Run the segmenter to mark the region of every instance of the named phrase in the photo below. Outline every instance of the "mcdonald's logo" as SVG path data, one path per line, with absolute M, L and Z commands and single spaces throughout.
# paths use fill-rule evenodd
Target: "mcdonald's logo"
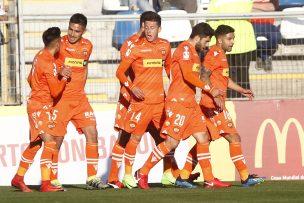
M 304 166 L 304 133 L 303 128 L 299 121 L 294 118 L 290 118 L 284 123 L 283 127 L 281 132 L 276 122 L 271 119 L 268 119 L 264 120 L 259 129 L 256 142 L 255 153 L 255 167 L 258 168 L 262 168 L 262 163 L 263 147 L 262 147 L 265 134 L 265 130 L 268 124 L 271 125 L 274 131 L 276 141 L 277 145 L 278 163 L 281 164 L 285 164 L 286 162 L 286 145 L 288 133 L 289 128 L 291 124 L 294 124 L 298 132 L 299 141 L 300 141 L 301 150 L 302 166 Z

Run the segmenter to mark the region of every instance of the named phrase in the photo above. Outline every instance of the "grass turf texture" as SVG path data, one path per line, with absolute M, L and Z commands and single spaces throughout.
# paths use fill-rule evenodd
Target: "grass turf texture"
M 164 188 L 158 184 L 150 184 L 151 188 L 150 190 L 146 191 L 139 189 L 117 189 L 95 190 L 86 190 L 84 185 L 65 185 L 68 191 L 64 192 L 48 193 L 44 193 L 38 192 L 39 188 L 38 186 L 34 186 L 30 187 L 35 191 L 32 193 L 23 193 L 12 187 L 0 187 L 0 202 L 7 203 L 39 203 L 62 203 L 107 202 L 111 203 L 120 202 L 154 202 L 158 203 L 163 202 L 167 203 L 190 202 L 262 202 L 304 202 L 304 181 L 266 181 L 265 183 L 247 188 L 241 187 L 240 182 L 233 182 L 233 186 L 231 188 L 219 189 L 203 189 L 205 188 L 194 189 Z

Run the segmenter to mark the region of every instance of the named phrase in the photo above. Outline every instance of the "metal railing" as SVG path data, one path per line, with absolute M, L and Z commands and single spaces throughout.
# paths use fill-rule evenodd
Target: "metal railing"
M 134 33 L 138 29 L 127 27 L 134 21 L 139 20 L 139 15 L 103 15 L 99 16 L 88 16 L 88 22 L 87 31 L 84 37 L 90 39 L 94 46 L 89 66 L 89 76 L 86 87 L 86 91 L 91 102 L 102 103 L 116 102 L 118 97 L 119 88 L 119 84 L 115 76 L 115 72 L 120 59 L 117 47 L 113 47 L 113 32 L 117 23 L 122 21 L 126 22 L 126 29 L 133 29 Z M 249 73 L 250 86 L 256 94 L 256 99 L 267 99 L 304 98 L 304 39 L 299 38 L 295 40 L 282 38 L 279 43 L 272 57 L 272 68 L 268 70 L 259 65 L 260 62 L 256 60 L 256 54 L 250 62 Z M 20 81 L 21 86 L 20 95 L 22 99 L 22 103 L 24 103 L 29 92 L 29 88 L 26 83 L 26 77 L 30 69 L 31 61 L 38 50 L 42 48 L 41 34 L 47 28 L 51 26 L 57 26 L 61 28 L 64 34 L 67 31 L 69 16 L 20 16 L 22 24 L 20 27 L 20 53 L 22 53 L 18 59 L 20 63 L 21 76 Z M 189 20 L 192 25 L 198 22 L 216 20 L 238 20 L 258 18 L 275 18 L 277 26 L 287 20 L 291 20 L 295 19 L 302 20 L 304 17 L 304 12 L 269 12 L 267 13 L 250 13 L 228 14 L 207 14 L 165 15 L 161 16 L 163 21 Z M 289 31 L 292 33 L 297 31 L 292 26 Z M 124 35 L 128 30 L 121 32 L 121 37 L 126 38 Z M 179 27 L 176 32 L 180 32 L 183 30 Z

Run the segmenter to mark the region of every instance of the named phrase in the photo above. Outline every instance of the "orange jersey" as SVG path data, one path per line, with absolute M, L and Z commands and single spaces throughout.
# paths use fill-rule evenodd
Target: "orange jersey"
M 87 66 L 89 58 L 92 52 L 93 47 L 91 42 L 85 38 L 81 38 L 80 41 L 74 44 L 70 44 L 68 40 L 68 36 L 66 35 L 61 38 L 61 45 L 60 52 L 56 56 L 56 62 L 58 65 L 58 67 L 65 65 L 72 67 L 72 72 L 71 81 L 67 84 L 65 89 L 63 93 L 62 99 L 78 99 L 86 95 L 84 90 L 87 74 Z
M 199 77 L 200 69 L 200 58 L 193 45 L 192 45 L 187 41 L 182 42 L 175 51 L 173 55 L 171 69 L 171 81 L 166 101 L 172 101 L 181 102 L 188 107 L 192 107 L 197 105 L 195 97 L 196 91 L 196 85 L 188 82 L 184 76 L 192 78 L 192 83 L 195 79 L 200 83 L 199 85 L 201 88 L 205 85 L 204 82 L 200 81 Z
M 129 54 L 123 59 L 117 70 L 116 74 L 121 83 L 123 83 L 127 88 L 131 88 L 135 86 L 139 88 L 144 92 L 145 98 L 143 102 L 149 104 L 153 104 L 164 102 L 165 97 L 163 83 L 163 66 L 165 69 L 168 76 L 170 74 L 171 52 L 170 43 L 166 40 L 159 38 L 152 42 L 148 42 L 145 38 L 139 41 L 134 48 L 130 50 Z M 131 66 L 134 73 L 135 77 L 133 82 L 128 79 L 125 74 L 126 70 Z M 132 97 L 131 102 L 137 99 Z
M 121 59 L 125 58 L 126 54 L 129 55 L 129 53 L 131 50 L 139 40 L 140 38 L 140 34 L 139 36 L 136 32 L 135 34 L 131 35 L 123 44 L 120 50 L 120 53 Z M 128 104 L 129 103 L 131 98 L 130 94 L 130 90 L 125 87 L 125 86 L 121 84 L 120 94 L 119 97 L 119 101 L 125 100 Z M 132 69 L 129 69 L 127 74 L 129 78 L 133 81 L 134 79 L 134 71 L 133 73 Z
M 224 91 L 224 95 L 223 96 L 225 102 L 226 97 L 226 93 L 228 85 L 229 75 L 229 66 L 225 52 L 220 48 L 215 45 L 210 48 L 204 59 L 203 66 L 211 71 L 210 79 L 212 86 L 213 86 L 220 89 Z M 215 106 L 213 102 L 213 98 L 204 92 L 202 92 L 202 95 L 200 103 L 202 105 L 209 108 L 215 108 Z
M 27 79 L 31 88 L 31 91 L 29 100 L 34 100 L 42 103 L 49 104 L 53 105 L 53 99 L 59 96 L 63 89 L 66 82 L 65 80 L 60 81 L 58 80 L 57 69 L 54 56 L 45 48 L 37 53 L 33 61 L 32 68 L 29 75 Z

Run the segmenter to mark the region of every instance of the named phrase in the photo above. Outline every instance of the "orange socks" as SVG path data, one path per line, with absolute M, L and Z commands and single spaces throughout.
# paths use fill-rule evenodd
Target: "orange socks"
M 167 148 L 167 147 L 164 141 L 157 146 L 155 147 L 154 148 L 152 152 L 142 168 L 140 169 L 140 173 L 144 175 L 148 175 L 149 171 L 167 154 L 171 151 Z
M 180 177 L 183 179 L 187 179 L 189 178 L 192 171 L 193 171 L 197 164 L 198 163 L 197 158 L 197 147 L 195 146 L 194 145 L 188 154 L 186 160 L 186 162 L 183 168 L 180 172 Z
M 132 174 L 132 167 L 134 163 L 136 152 L 137 147 L 139 143 L 137 140 L 136 140 L 131 136 L 130 140 L 129 141 L 126 146 L 124 155 L 125 167 L 125 174 Z
M 97 174 L 98 166 L 98 160 L 99 156 L 98 151 L 98 143 L 96 143 L 86 142 L 86 150 L 87 168 L 87 173 L 88 177 L 92 176 Z
M 17 175 L 22 176 L 24 176 L 30 166 L 33 162 L 34 158 L 38 151 L 41 147 L 41 144 L 39 144 L 33 145 L 31 142 L 22 154 L 18 170 L 17 171 Z
M 45 181 L 50 180 L 50 175 L 52 163 L 52 157 L 55 150 L 56 152 L 56 142 L 45 142 L 44 145 L 43 150 L 41 156 L 40 162 L 41 172 L 41 177 L 42 181 Z
M 197 159 L 202 169 L 203 174 L 204 178 L 204 181 L 210 181 L 214 179 L 213 173 L 212 172 L 212 168 L 210 162 L 211 155 L 209 151 L 209 143 L 198 143 L 196 144 L 197 154 Z
M 175 163 L 174 155 L 175 151 L 173 150 L 171 151 L 167 154 L 164 156 L 163 161 L 163 172 L 166 173 L 171 172 L 172 170 L 172 165 L 174 161 Z
M 122 147 L 117 143 L 115 143 L 114 148 L 113 146 L 112 153 L 111 168 L 110 173 L 108 178 L 108 182 L 117 181 L 118 179 L 119 168 L 120 168 L 122 162 L 123 156 L 125 149 Z
M 58 179 L 58 161 L 59 151 L 57 150 L 55 150 L 53 154 L 52 160 L 52 164 L 50 178 L 51 181 L 54 180 Z
M 244 157 L 242 153 L 241 145 L 242 144 L 238 142 L 236 143 L 230 143 L 229 148 L 230 146 L 230 154 L 232 161 L 234 164 L 239 173 L 242 180 L 246 180 L 248 177 L 249 173 L 246 166 Z

